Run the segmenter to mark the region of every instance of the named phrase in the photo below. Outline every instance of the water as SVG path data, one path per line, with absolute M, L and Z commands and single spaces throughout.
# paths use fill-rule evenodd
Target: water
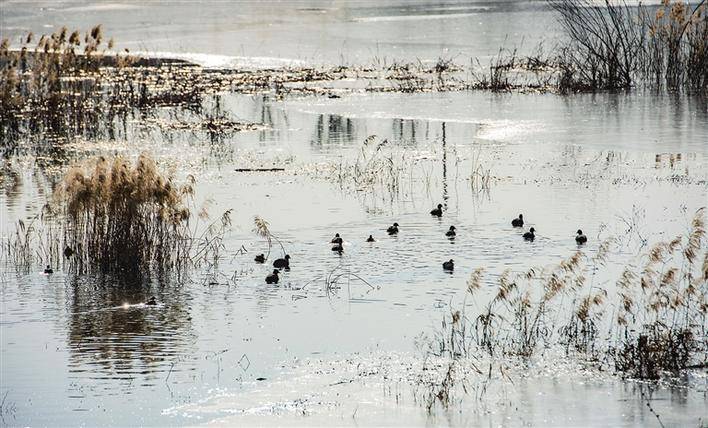
M 197 56 L 211 65 L 242 64 L 280 65 L 293 62 L 347 64 L 360 64 L 374 61 L 409 59 L 436 60 L 439 56 L 456 57 L 466 64 L 472 55 L 484 58 L 497 53 L 498 47 L 503 44 L 532 47 L 541 39 L 538 30 L 551 22 L 552 17 L 542 2 L 508 1 L 453 2 L 399 1 L 382 4 L 375 1 L 340 2 L 304 1 L 282 2 L 152 2 L 148 3 L 67 1 L 60 4 L 48 1 L 32 3 L 29 7 L 19 2 L 9 2 L 3 13 L 3 26 L 9 35 L 22 34 L 29 30 L 42 34 L 61 26 L 87 28 L 102 22 L 105 31 L 131 51 L 158 51 L 182 54 L 214 54 L 220 57 Z M 552 42 L 556 34 L 544 34 Z
M 210 197 L 212 215 L 234 207 L 233 225 L 217 279 L 198 274 L 185 284 L 137 286 L 118 278 L 71 277 L 58 266 L 53 275 L 20 274 L 4 262 L 0 270 L 2 305 L 0 309 L 2 421 L 8 425 L 43 425 L 340 424 L 424 424 L 427 417 L 408 380 L 421 366 L 416 338 L 435 329 L 452 307 L 462 305 L 469 273 L 480 266 L 488 272 L 482 297 L 505 268 L 517 272 L 558 262 L 578 249 L 572 238 L 579 227 L 591 238 L 583 253 L 593 255 L 603 237 L 620 237 L 600 280 L 611 290 L 625 264 L 636 263 L 643 242 L 653 243 L 683 233 L 694 211 L 708 202 L 708 108 L 701 98 L 640 93 L 561 96 L 546 94 L 495 94 L 462 92 L 425 94 L 357 94 L 337 99 L 307 97 L 278 101 L 262 96 L 226 95 L 222 107 L 237 119 L 266 123 L 266 129 L 244 132 L 208 145 L 204 133 L 129 133 L 131 140 L 83 142 L 68 151 L 79 158 L 95 152 L 136 154 L 147 149 L 161 162 L 198 177 L 197 204 Z M 363 62 L 378 57 L 433 60 L 440 55 L 489 55 L 510 31 L 529 40 L 539 39 L 551 18 L 540 2 L 388 5 L 346 3 L 333 7 L 307 3 L 278 4 L 289 13 L 247 2 L 235 14 L 227 3 L 113 4 L 78 2 L 32 6 L 12 2 L 3 6 L 2 29 L 12 34 L 29 27 L 40 33 L 46 23 L 88 26 L 100 19 L 119 44 L 147 51 L 177 52 L 229 64 L 260 65 L 265 56 L 290 63 Z M 661 385 L 651 393 L 607 374 L 581 370 L 562 355 L 546 355 L 526 374 L 513 371 L 514 384 L 494 383 L 484 400 L 468 404 L 476 410 L 436 421 L 451 424 L 613 425 L 638 426 L 653 423 L 655 417 L 646 409 L 644 393 L 667 425 L 697 425 L 705 413 L 705 373 L 699 373 L 675 387 Z M 402 179 L 401 192 L 393 198 L 385 192 L 342 192 L 336 180 L 313 173 L 317 165 L 354 159 L 364 138 L 372 134 L 391 140 L 391 152 L 415 160 L 416 180 Z M 53 183 L 41 160 L 22 154 L 6 161 L 17 167 L 18 181 L 0 194 L 0 231 L 5 238 L 17 220 L 37 215 Z M 267 251 L 267 245 L 252 232 L 253 216 L 263 215 L 292 257 L 292 268 L 275 287 L 262 281 L 272 267 L 253 263 L 253 255 Z M 488 192 L 471 189 L 469 177 L 477 155 L 495 178 Z M 526 243 L 508 224 L 520 211 L 539 234 L 535 243 Z M 286 173 L 239 173 L 233 169 L 255 165 L 289 165 Z M 335 290 L 326 289 L 323 278 L 338 267 L 364 278 L 344 275 Z M 346 242 L 343 256 L 333 253 L 328 242 L 339 231 Z M 396 220 L 402 227 L 398 237 L 387 237 L 385 228 Z M 442 220 L 427 213 L 438 203 L 446 204 Z M 453 242 L 443 236 L 450 224 L 457 226 L 458 236 Z M 455 273 L 443 273 L 441 264 L 454 257 Z M 393 384 L 373 374 L 375 368 L 392 374 Z M 153 294 L 160 304 L 154 307 L 142 304 Z M 591 397 L 586 401 L 566 399 L 574 394 Z M 378 240 L 374 243 L 363 242 L 370 233 Z M 350 385 L 332 385 L 352 378 Z

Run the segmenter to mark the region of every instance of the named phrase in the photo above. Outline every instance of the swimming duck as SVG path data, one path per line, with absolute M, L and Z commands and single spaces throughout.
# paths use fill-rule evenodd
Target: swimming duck
M 279 271 L 278 269 L 274 269 L 273 273 L 267 276 L 265 280 L 267 284 L 277 284 L 279 280 L 278 273 L 279 275 Z
M 579 245 L 585 244 L 587 242 L 587 238 L 583 233 L 581 229 L 577 230 L 577 235 L 575 238 L 576 243 Z
M 450 226 L 449 230 L 448 230 L 445 235 L 448 237 L 453 238 L 456 236 L 455 228 L 456 230 L 455 226 Z
M 513 227 L 523 227 L 524 222 L 522 214 L 519 214 L 518 218 L 513 219 L 511 223 Z
M 331 241 L 331 243 L 336 244 L 342 244 L 343 242 L 342 238 L 340 237 L 339 233 L 336 233 L 334 238 Z
M 342 244 L 341 243 L 337 243 L 330 249 L 333 251 L 335 251 L 339 253 L 340 254 L 342 253 L 344 249 Z
M 280 259 L 276 259 L 273 263 L 274 268 L 283 268 L 288 269 L 289 267 L 289 261 L 290 257 L 289 255 L 285 255 L 285 257 Z
M 535 230 L 532 226 L 529 231 L 523 234 L 523 239 L 529 241 L 534 241 L 535 237 Z
M 442 204 L 438 204 L 436 208 L 430 211 L 430 214 L 434 216 L 441 217 L 443 213 L 442 209 L 443 205 Z
M 256 263 L 263 263 L 265 262 L 265 258 L 264 254 L 258 254 L 260 255 L 256 255 L 254 259 Z
M 371 234 L 370 234 L 366 241 L 367 242 L 375 242 L 375 240 Z
M 47 265 L 45 269 L 44 270 L 44 274 L 51 274 L 53 273 L 53 269 L 49 266 L 51 265 Z
M 388 228 L 387 231 L 389 235 L 394 235 L 398 234 L 398 223 L 393 223 L 393 225 Z
M 156 298 L 153 296 L 145 303 L 146 305 L 155 306 L 157 305 Z
M 74 253 L 74 251 L 71 247 L 67 246 L 66 246 L 63 252 L 64 256 L 67 258 L 71 257 Z
M 453 271 L 454 269 L 454 264 L 453 259 L 450 259 L 450 260 L 443 263 L 443 269 L 447 271 Z

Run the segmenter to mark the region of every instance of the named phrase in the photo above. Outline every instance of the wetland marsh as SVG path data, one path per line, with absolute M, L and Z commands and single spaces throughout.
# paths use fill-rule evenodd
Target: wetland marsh
M 552 46 L 564 37 L 554 11 L 544 2 L 342 2 L 294 2 L 273 4 L 208 2 L 10 2 L 2 4 L 2 38 L 9 37 L 8 56 L 32 50 L 42 35 L 80 32 L 81 41 L 107 51 L 92 67 L 66 68 L 58 79 L 33 80 L 24 73 L 4 108 L 0 177 L 0 337 L 0 418 L 8 426 L 322 425 L 699 426 L 706 425 L 706 337 L 708 161 L 708 107 L 704 93 L 638 87 L 566 94 L 545 86 L 524 67 L 505 90 L 480 89 L 480 77 L 503 47 L 518 47 L 518 56 L 532 55 L 539 42 Z M 265 284 L 274 259 L 292 257 L 278 284 Z M 119 65 L 106 47 L 110 38 L 127 63 Z M 343 236 L 343 253 L 330 251 L 335 232 Z M 55 67 L 40 54 L 27 67 Z M 510 225 L 520 212 L 527 223 L 520 230 Z M 521 238 L 530 226 L 537 230 L 533 243 Z M 581 247 L 574 240 L 578 228 L 589 237 Z M 441 219 L 428 214 L 439 203 L 444 206 Z M 454 272 L 444 272 L 441 263 L 454 258 Z M 401 226 L 394 237 L 385 231 L 395 221 Z M 454 240 L 444 236 L 450 225 L 457 227 Z M 268 254 L 266 264 L 253 262 L 257 254 Z

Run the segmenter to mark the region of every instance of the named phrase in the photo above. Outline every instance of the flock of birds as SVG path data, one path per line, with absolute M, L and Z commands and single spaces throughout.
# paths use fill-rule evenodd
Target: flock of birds
M 289 270 L 289 266 L 290 256 L 285 254 L 284 258 L 276 259 L 273 263 L 274 268 L 273 272 L 264 279 L 267 284 L 278 284 L 280 269 Z M 331 250 L 340 254 L 344 251 L 343 244 L 343 240 L 337 232 L 331 242 L 332 246 Z M 575 237 L 576 244 L 581 245 L 587 243 L 587 238 L 579 228 Z M 519 214 L 518 218 L 514 218 L 511 222 L 511 225 L 516 228 L 523 228 L 524 224 L 523 214 Z M 535 241 L 535 230 L 532 226 L 529 230 L 522 235 L 523 239 L 527 241 Z M 443 214 L 443 205 L 438 203 L 437 207 L 430 211 L 430 215 L 441 218 Z M 399 224 L 395 222 L 391 226 L 386 229 L 389 236 L 397 235 L 399 231 Z M 450 259 L 442 264 L 443 270 L 451 272 L 454 270 L 454 260 Z M 454 239 L 456 235 L 456 229 L 453 224 L 445 234 L 450 239 Z M 266 259 L 264 254 L 260 254 L 255 257 L 256 263 L 265 263 Z M 374 236 L 370 235 L 365 242 L 375 242 Z
M 279 276 L 280 270 L 289 270 L 290 256 L 286 254 L 283 258 L 276 259 L 273 263 L 275 270 L 264 279 L 267 284 L 277 284 L 279 281 Z M 338 232 L 331 241 L 332 247 L 332 251 L 341 255 L 344 251 L 343 240 Z M 518 218 L 515 218 L 511 221 L 511 225 L 516 228 L 522 228 L 524 224 L 523 214 L 519 214 Z M 534 241 L 535 237 L 535 230 L 532 226 L 529 230 L 522 235 L 523 239 L 527 241 Z M 582 230 L 578 230 L 575 240 L 578 245 L 584 245 L 587 241 L 587 237 L 583 234 Z M 443 214 L 443 205 L 438 203 L 437 207 L 430 211 L 430 215 L 441 218 Z M 395 222 L 387 229 L 388 235 L 393 236 L 399 234 L 399 224 Z M 442 264 L 443 270 L 450 272 L 454 271 L 454 260 L 450 259 Z M 453 224 L 445 234 L 450 239 L 454 239 L 456 235 L 456 229 Z M 255 257 L 256 263 L 265 263 L 266 258 L 264 254 L 260 254 Z M 156 297 L 152 297 L 144 304 L 151 306 L 157 305 Z M 47 265 L 43 274 L 51 274 L 54 272 L 50 265 Z M 374 236 L 370 235 L 365 242 L 375 242 Z

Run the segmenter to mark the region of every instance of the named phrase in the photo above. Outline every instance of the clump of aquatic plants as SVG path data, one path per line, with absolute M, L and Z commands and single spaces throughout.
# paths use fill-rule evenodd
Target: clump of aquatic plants
M 496 55 L 489 60 L 488 64 L 484 65 L 477 58 L 472 62 L 470 70 L 471 78 L 470 89 L 490 90 L 496 92 L 505 92 L 515 90 L 528 90 L 545 91 L 552 90 L 560 68 L 557 59 L 557 55 L 553 50 L 546 52 L 541 42 L 528 56 L 519 55 L 517 48 L 508 49 L 501 46 Z
M 72 266 L 77 273 L 102 272 L 149 272 L 153 267 L 163 271 L 182 268 L 189 255 L 190 237 L 189 221 L 191 214 L 188 205 L 193 193 L 194 178 L 190 177 L 185 185 L 177 186 L 171 177 L 163 176 L 157 169 L 155 161 L 143 154 L 133 166 L 128 160 L 118 157 L 110 160 L 103 157 L 99 158 L 90 172 L 75 166 L 67 173 L 56 194 L 55 204 L 64 223 L 63 237 Z
M 675 374 L 688 369 L 708 367 L 708 348 L 706 340 L 706 315 L 708 311 L 708 241 L 705 229 L 705 209 L 701 208 L 695 214 L 686 233 L 666 242 L 656 243 L 641 259 L 640 268 L 628 265 L 612 288 L 595 277 L 605 264 L 614 240 L 603 241 L 592 257 L 579 250 L 560 263 L 544 268 L 535 267 L 519 273 L 505 271 L 491 284 L 485 284 L 483 268 L 471 272 L 465 301 L 473 301 L 474 312 L 466 305 L 443 319 L 440 329 L 420 342 L 428 355 L 445 358 L 446 363 L 435 367 L 441 372 L 438 381 L 428 385 L 425 394 L 428 411 L 437 403 L 445 407 L 450 403 L 450 396 L 456 385 L 465 387 L 465 379 L 455 374 L 471 368 L 480 375 L 488 371 L 477 368 L 476 362 L 481 352 L 492 358 L 518 358 L 524 361 L 560 345 L 569 356 L 612 370 L 622 376 L 643 379 L 658 379 L 664 374 Z
M 391 149 L 389 141 L 385 139 L 381 140 L 374 134 L 365 139 L 353 162 L 341 160 L 334 173 L 334 177 L 342 190 L 352 191 L 362 194 L 379 194 L 385 200 L 396 200 L 403 189 L 403 182 L 407 171 L 412 171 L 412 161 L 402 152 Z
M 233 89 L 245 92 L 267 90 L 270 82 L 274 77 L 266 73 L 257 76 L 226 70 L 205 72 L 201 67 L 172 59 L 153 59 L 133 57 L 128 51 L 116 52 L 112 39 L 106 42 L 100 24 L 83 34 L 79 30 L 71 32 L 64 27 L 51 35 L 41 37 L 36 44 L 34 35 L 28 34 L 20 47 L 12 48 L 6 38 L 0 45 L 0 137 L 3 147 L 12 149 L 28 141 L 39 148 L 49 140 L 54 148 L 80 137 L 93 140 L 104 138 L 113 139 L 128 132 L 128 120 L 138 115 L 140 124 L 149 123 L 147 119 L 153 119 L 159 124 L 165 121 L 154 119 L 166 107 L 192 112 L 197 116 L 196 121 L 172 124 L 171 129 L 207 132 L 211 138 L 233 131 L 252 128 L 251 124 L 245 124 L 209 114 L 206 96 L 213 96 Z M 303 76 L 283 73 L 287 77 L 297 79 Z
M 706 317 L 708 310 L 708 253 L 705 248 L 706 238 L 704 208 L 693 219 L 690 230 L 686 236 L 679 236 L 670 241 L 655 244 L 644 258 L 644 267 L 639 271 L 627 268 L 617 282 L 617 295 L 621 303 L 617 311 L 614 325 L 616 340 L 610 350 L 610 355 L 617 369 L 633 377 L 657 379 L 663 371 L 677 372 L 690 367 L 706 367 L 708 363 L 708 349 L 706 345 Z
M 7 244 L 6 252 L 16 268 L 27 271 L 36 262 L 58 265 L 62 261 L 67 271 L 79 274 L 119 274 L 133 276 L 184 274 L 191 267 L 207 266 L 211 268 L 216 265 L 224 248 L 223 237 L 229 228 L 231 210 L 227 210 L 216 220 L 203 226 L 198 222 L 209 219 L 205 206 L 193 217 L 194 176 L 188 176 L 185 184 L 177 185 L 173 177 L 160 172 L 152 158 L 143 153 L 134 164 L 122 157 L 109 158 L 99 157 L 87 167 L 75 166 L 67 172 L 43 212 L 27 225 L 20 220 L 15 234 Z
M 560 89 L 567 91 L 582 89 L 611 89 L 626 88 L 647 82 L 650 86 L 674 88 L 684 87 L 703 92 L 708 86 L 708 18 L 705 1 L 701 1 L 693 6 L 682 0 L 664 0 L 656 7 L 644 5 L 630 5 L 624 0 L 606 0 L 599 4 L 591 0 L 549 0 L 550 6 L 559 13 L 559 21 L 571 43 L 560 51 L 558 63 L 563 72 L 559 84 Z
M 79 30 L 71 31 L 64 27 L 49 35 L 41 35 L 34 46 L 35 37 L 31 32 L 24 38 L 22 47 L 11 50 L 8 38 L 0 42 L 0 109 L 2 118 L 0 125 L 3 141 L 20 131 L 24 120 L 36 120 L 41 116 L 48 126 L 62 121 L 61 117 L 67 109 L 76 108 L 81 98 L 74 95 L 92 89 L 100 84 L 97 73 L 104 60 L 105 52 L 113 48 L 113 40 L 105 41 L 101 25 L 97 25 L 82 34 Z M 114 64 L 121 65 L 129 63 L 129 56 L 112 56 Z

